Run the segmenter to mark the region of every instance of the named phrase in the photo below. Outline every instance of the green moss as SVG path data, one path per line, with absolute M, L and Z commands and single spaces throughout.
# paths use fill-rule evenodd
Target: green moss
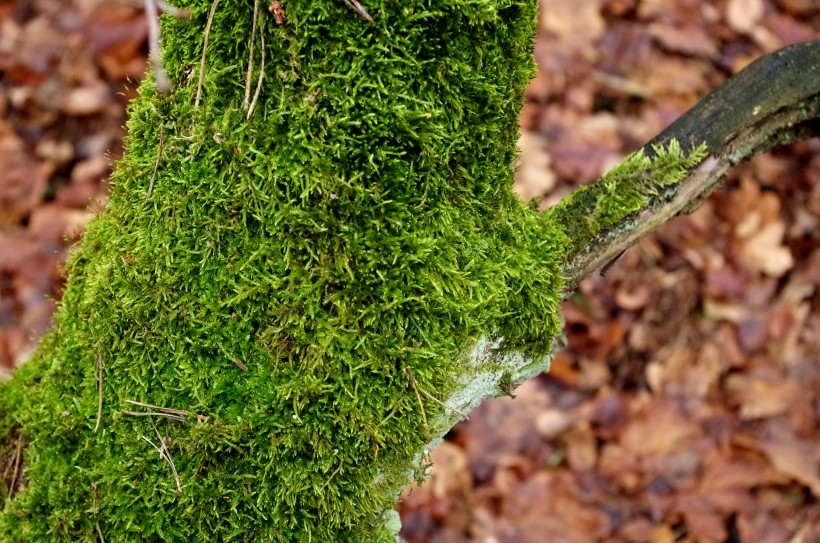
M 683 152 L 677 140 L 672 140 L 666 148 L 654 147 L 650 156 L 646 156 L 642 150 L 635 152 L 611 170 L 595 183 L 581 188 L 548 211 L 545 218 L 566 234 L 571 255 L 587 245 L 590 240 L 601 232 L 605 232 L 647 206 L 651 199 L 657 198 L 683 178 L 688 171 L 702 161 L 707 155 L 706 145 L 702 144 L 687 153 Z
M 510 193 L 518 116 L 524 87 L 534 71 L 530 51 L 535 20 L 535 2 L 514 0 L 377 0 L 365 2 L 375 24 L 360 19 L 339 0 L 283 1 L 288 23 L 282 27 L 264 10 L 259 27 L 265 36 L 265 73 L 258 104 L 249 119 L 243 106 L 253 2 L 221 0 L 209 39 L 201 102 L 194 108 L 205 24 L 211 1 L 188 0 L 192 21 L 163 20 L 166 69 L 178 89 L 168 96 L 156 93 L 149 78 L 131 108 L 125 157 L 113 177 L 109 209 L 93 221 L 69 264 L 70 280 L 53 330 L 27 365 L 0 393 L 0 429 L 18 425 L 26 436 L 27 487 L 11 499 L 0 501 L 0 541 L 96 541 L 98 528 L 108 541 L 380 541 L 383 512 L 391 508 L 425 442 L 425 427 L 405 366 L 411 367 L 419 388 L 444 398 L 459 379 L 462 352 L 482 333 L 494 331 L 506 339 L 505 347 L 545 354 L 558 330 L 557 303 L 562 285 L 556 255 L 563 238 Z M 131 416 L 121 410 L 140 411 L 130 400 L 189 412 L 183 421 Z M 165 437 L 183 489 L 178 493 L 171 467 L 146 440 L 158 444 Z M 103 397 L 101 425 L 96 433 L 98 364 L 102 365 Z M 252 82 L 255 86 L 261 61 L 261 42 L 257 34 Z M 431 401 L 424 406 L 430 419 L 441 408 Z M 160 160 L 151 195 L 147 196 L 159 152 Z

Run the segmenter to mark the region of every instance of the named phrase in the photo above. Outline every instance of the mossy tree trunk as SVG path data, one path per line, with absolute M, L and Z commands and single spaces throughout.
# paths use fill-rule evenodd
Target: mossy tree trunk
M 0 387 L 0 457 L 8 467 L 0 479 L 0 541 L 393 541 L 397 530 L 392 507 L 401 489 L 424 465 L 427 450 L 471 407 L 546 368 L 560 327 L 559 300 L 589 266 L 574 266 L 592 253 L 603 255 L 648 212 L 655 217 L 672 202 L 687 179 L 722 174 L 713 164 L 731 164 L 774 143 L 775 137 L 729 155 L 725 138 L 671 136 L 549 213 L 538 215 L 510 192 L 519 106 L 533 68 L 530 51 L 535 21 L 534 0 L 372 0 L 363 18 L 341 0 L 288 0 L 269 13 L 249 0 L 186 0 L 192 20 L 163 20 L 164 65 L 175 90 L 160 94 L 149 76 L 132 108 L 125 157 L 113 176 L 108 209 L 91 222 L 83 242 L 70 257 L 68 285 L 53 328 L 30 361 Z M 817 114 L 816 94 L 775 108 L 766 105 L 747 119 L 796 117 L 769 130 L 802 137 Z M 817 48 L 799 51 L 813 60 L 813 89 L 817 89 Z

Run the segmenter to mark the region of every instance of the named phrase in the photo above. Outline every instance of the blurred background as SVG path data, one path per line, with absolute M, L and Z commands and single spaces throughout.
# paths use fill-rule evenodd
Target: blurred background
M 569 346 L 555 358 L 552 371 L 519 387 L 516 400 L 506 398 L 484 403 L 432 455 L 435 464 L 425 485 L 407 490 L 399 507 L 409 543 L 686 542 L 820 543 L 820 194 L 820 141 L 811 140 L 761 156 L 733 172 L 725 186 L 692 215 L 675 220 L 625 254 L 604 276 L 591 277 L 563 307 Z M 91 216 L 105 206 L 106 179 L 121 153 L 125 108 L 146 68 L 147 32 L 141 3 L 128 0 L 0 0 L 0 372 L 23 363 L 48 325 L 63 286 L 65 250 L 78 239 Z M 540 71 L 530 86 L 521 119 L 521 161 L 515 186 L 520 195 L 546 209 L 577 185 L 592 181 L 661 130 L 713 88 L 760 55 L 791 43 L 820 38 L 820 1 L 811 0 L 543 0 L 535 53 Z

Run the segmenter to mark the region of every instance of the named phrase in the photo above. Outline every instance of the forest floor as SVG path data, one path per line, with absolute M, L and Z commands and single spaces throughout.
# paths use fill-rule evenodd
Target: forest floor
M 606 275 L 589 278 L 563 307 L 569 346 L 554 359 L 552 372 L 522 385 L 514 398 L 483 403 L 432 455 L 435 464 L 425 485 L 408 491 L 399 506 L 408 543 L 676 542 L 820 543 L 820 141 L 811 140 L 758 157 L 732 173 L 725 186 L 692 215 L 678 218 L 622 256 Z M 0 0 L 0 368 L 14 368 L 25 360 L 48 325 L 62 288 L 64 255 L 94 212 L 105 206 L 106 177 L 121 153 L 125 107 L 146 67 L 146 27 L 143 12 L 127 0 Z M 820 4 L 815 0 L 543 0 L 535 55 L 541 70 L 529 88 L 522 118 L 522 155 L 516 188 L 524 199 L 537 198 L 544 209 L 579 184 L 590 182 L 661 130 L 716 85 L 760 55 L 794 42 L 820 38 Z

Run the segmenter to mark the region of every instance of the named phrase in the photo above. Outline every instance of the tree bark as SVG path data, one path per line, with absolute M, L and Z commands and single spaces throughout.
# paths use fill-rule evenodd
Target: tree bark
M 69 263 L 70 279 L 53 329 L 12 380 L 0 384 L 0 533 L 2 541 L 393 541 L 399 532 L 392 506 L 411 475 L 420 476 L 429 450 L 467 410 L 547 368 L 560 330 L 559 299 L 584 276 L 655 227 L 704 197 L 731 165 L 771 146 L 817 133 L 820 43 L 804 44 L 766 57 L 701 103 L 624 167 L 541 216 L 516 200 L 511 190 L 518 110 L 533 67 L 530 51 L 535 20 L 533 1 L 350 2 L 305 0 L 276 3 L 269 15 L 258 2 L 186 0 L 192 21 L 164 20 L 164 65 L 175 90 L 163 95 L 149 76 L 132 108 L 125 156 L 114 176 L 108 209 L 94 220 Z

